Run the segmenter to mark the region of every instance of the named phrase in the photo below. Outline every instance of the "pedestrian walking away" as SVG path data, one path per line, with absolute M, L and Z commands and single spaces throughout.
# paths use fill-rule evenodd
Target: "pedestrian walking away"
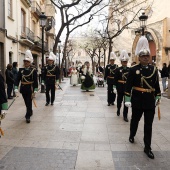
M 31 67 L 31 62 L 32 64 L 33 60 L 32 54 L 30 50 L 27 50 L 25 53 L 25 57 L 23 61 L 24 63 L 24 68 L 20 68 L 18 74 L 17 80 L 15 86 L 15 93 L 19 92 L 18 91 L 18 87 L 20 82 L 21 82 L 20 89 L 20 93 L 21 93 L 25 103 L 26 107 L 26 116 L 25 114 L 26 122 L 29 123 L 30 123 L 30 118 L 33 114 L 32 105 L 32 101 L 33 95 L 34 97 L 38 90 L 37 72 L 36 69 Z
M 126 84 L 125 95 L 125 104 L 128 108 L 132 106 L 132 114 L 130 126 L 130 132 L 129 141 L 134 144 L 134 138 L 136 134 L 138 128 L 138 124 L 141 118 L 143 113 L 144 113 L 144 151 L 149 158 L 154 159 L 154 155 L 151 148 L 152 130 L 152 125 L 155 113 L 155 106 L 158 104 L 161 97 L 161 93 L 159 83 L 158 71 L 156 67 L 152 65 L 149 64 L 150 56 L 150 52 L 149 45 L 148 41 L 145 36 L 142 36 L 139 40 L 137 44 L 136 50 L 136 54 L 139 58 L 140 63 L 131 67 L 128 76 Z
M 46 88 L 46 102 L 45 106 L 48 106 L 51 101 L 51 105 L 53 105 L 55 98 L 55 93 L 56 85 L 60 84 L 59 83 L 59 79 L 60 73 L 59 67 L 54 64 L 55 58 L 55 56 L 53 52 L 50 52 L 49 58 L 48 59 L 48 63 L 44 70 L 44 75 L 42 75 L 42 84 L 43 86 L 45 82 Z M 49 92 L 51 91 L 51 98 Z
M 110 104 L 114 105 L 115 100 L 116 96 L 116 92 L 115 94 L 113 87 L 114 83 L 114 80 L 115 72 L 118 66 L 115 64 L 114 63 L 116 59 L 116 56 L 114 52 L 111 52 L 110 57 L 110 64 L 107 65 L 105 69 L 105 73 L 104 80 L 107 81 L 107 86 L 108 84 L 107 91 L 107 98 L 108 106 L 112 105 Z
M 117 116 L 121 115 L 120 114 L 120 111 L 122 103 L 123 100 L 123 105 L 124 105 L 123 109 L 123 113 L 124 121 L 127 122 L 128 122 L 128 116 L 127 118 L 128 112 L 128 106 L 127 108 L 124 104 L 124 94 L 126 82 L 129 71 L 129 67 L 127 67 L 127 65 L 129 58 L 128 53 L 124 50 L 122 50 L 122 51 L 119 58 L 120 58 L 120 59 L 122 66 L 117 68 L 115 74 L 114 80 L 114 84 L 113 88 L 115 89 L 116 87 L 116 90 L 113 91 L 116 91 L 117 90 Z

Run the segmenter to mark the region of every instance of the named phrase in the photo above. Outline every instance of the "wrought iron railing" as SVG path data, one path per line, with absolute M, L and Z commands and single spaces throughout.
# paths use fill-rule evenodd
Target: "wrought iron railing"
M 34 41 L 34 33 L 27 27 L 23 27 L 22 25 L 21 30 L 21 37 L 24 38 L 25 38 L 31 41 Z

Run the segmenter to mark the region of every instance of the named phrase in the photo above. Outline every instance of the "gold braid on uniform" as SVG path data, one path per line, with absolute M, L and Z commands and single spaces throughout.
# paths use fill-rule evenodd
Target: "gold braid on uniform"
M 149 83 L 145 80 L 151 78 L 154 74 L 156 70 L 156 67 L 154 67 L 153 73 L 149 76 L 148 77 L 142 76 L 141 79 L 141 83 L 143 87 L 143 83 L 144 81 L 146 85 L 152 90 L 154 89 L 148 84 Z
M 115 69 L 110 69 L 110 73 L 114 74 L 114 72 L 112 72 L 116 70 L 117 67 L 115 67 Z
M 124 80 L 128 80 L 127 79 L 126 75 L 129 73 L 127 71 L 127 73 L 123 73 L 122 75 L 122 79 Z
M 50 70 L 47 70 L 47 74 L 52 75 L 51 72 L 52 71 L 54 71 L 56 67 L 56 66 Z
M 23 80 L 24 78 L 25 82 L 30 82 L 28 81 L 27 81 L 26 77 L 28 77 L 32 74 L 35 69 L 36 68 L 33 68 L 29 75 L 23 75 L 22 78 Z

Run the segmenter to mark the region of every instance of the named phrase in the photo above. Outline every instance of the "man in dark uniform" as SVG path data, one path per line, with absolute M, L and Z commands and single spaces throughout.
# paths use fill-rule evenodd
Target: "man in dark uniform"
M 1 128 L 1 121 L 4 117 L 4 114 L 2 114 L 2 110 L 7 110 L 8 108 L 8 104 L 6 95 L 5 90 L 4 79 L 1 73 L 1 70 L 0 73 L 0 138 L 2 134 L 3 136 L 3 132 Z
M 117 92 L 117 116 L 121 115 L 120 114 L 121 105 L 124 98 L 124 94 L 126 82 L 127 76 L 129 71 L 129 67 L 127 67 L 127 63 L 129 59 L 128 53 L 124 50 L 121 53 L 120 58 L 119 56 L 122 66 L 117 68 L 115 74 L 114 81 L 115 79 L 113 88 L 116 88 Z M 127 113 L 128 115 L 128 106 L 127 108 L 124 104 L 123 113 L 124 121 L 127 122 L 128 122 Z
M 33 60 L 32 54 L 30 50 L 27 50 L 25 54 L 24 64 L 24 68 L 20 68 L 18 73 L 17 80 L 15 86 L 15 90 L 16 94 L 18 91 L 18 87 L 20 82 L 21 82 L 20 89 L 20 93 L 22 94 L 26 107 L 26 116 L 25 114 L 26 122 L 29 123 L 30 123 L 30 117 L 31 117 L 33 113 L 32 106 L 32 99 L 35 94 L 36 92 L 37 94 L 38 88 L 37 73 L 36 69 L 31 67 L 31 64 Z
M 59 71 L 59 69 L 55 64 L 54 66 L 55 56 L 52 51 L 51 53 L 50 51 L 50 54 L 48 60 L 48 64 L 45 68 L 43 81 L 41 82 L 45 83 L 46 87 L 46 102 L 45 106 L 48 106 L 51 101 L 51 105 L 53 105 L 55 98 L 55 89 L 56 87 L 54 86 L 59 84 L 60 69 Z M 50 97 L 49 92 L 51 89 L 51 100 Z
M 143 113 L 144 113 L 144 144 L 145 146 L 144 151 L 149 158 L 154 159 L 154 155 L 151 150 L 152 127 L 152 125 L 155 113 L 155 107 L 158 103 L 161 97 L 161 93 L 159 83 L 158 73 L 157 68 L 149 64 L 150 56 L 149 44 L 145 36 L 143 36 L 139 39 L 136 50 L 136 54 L 137 56 L 138 54 L 140 63 L 131 67 L 128 76 L 126 84 L 125 95 L 125 105 L 130 108 L 132 104 L 132 116 L 130 126 L 130 134 L 129 141 L 134 144 L 134 138 L 136 134 L 138 126 L 138 124 L 141 118 Z
M 116 95 L 113 90 L 114 78 L 115 73 L 116 69 L 118 66 L 115 64 L 114 63 L 116 59 L 116 56 L 114 52 L 111 52 L 110 59 L 110 64 L 106 66 L 105 71 L 104 81 L 105 80 L 107 80 L 108 88 L 107 87 L 108 92 L 107 97 L 108 106 L 112 105 L 110 104 L 114 105 L 114 100 L 115 102 Z

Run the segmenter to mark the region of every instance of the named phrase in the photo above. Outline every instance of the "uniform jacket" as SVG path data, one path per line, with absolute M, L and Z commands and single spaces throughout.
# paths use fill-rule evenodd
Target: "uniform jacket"
M 109 84 L 113 84 L 114 82 L 114 80 L 115 72 L 118 66 L 116 64 L 112 65 L 110 64 L 106 66 L 104 79 L 107 80 L 108 85 Z M 113 77 L 114 78 L 109 78 L 109 77 Z
M 13 75 L 12 70 L 6 69 L 5 73 L 6 77 L 6 84 L 10 84 L 13 85 L 14 83 L 14 79 Z
M 116 70 L 114 78 L 114 84 L 116 87 L 118 93 L 124 93 L 125 89 L 126 82 L 129 71 L 129 67 L 124 68 L 122 65 L 120 68 L 119 66 Z M 125 83 L 118 82 L 120 81 L 118 80 L 125 81 Z
M 1 74 L 0 72 L 0 106 L 1 108 L 1 104 L 8 102 L 7 101 L 7 99 L 5 91 L 4 79 L 2 75 Z
M 126 86 L 125 93 L 127 96 L 131 96 L 131 99 L 132 107 L 139 109 L 151 109 L 155 108 L 155 97 L 157 96 L 161 96 L 161 93 L 159 83 L 158 71 L 155 66 L 149 65 L 148 64 L 147 68 L 142 66 L 141 64 L 137 64 L 139 65 L 132 66 L 130 69 L 126 83 Z M 132 88 L 135 87 L 139 87 L 147 89 L 148 89 L 152 88 L 156 90 L 153 92 L 141 92 L 134 89 Z
M 55 65 L 48 65 L 45 67 L 44 74 L 44 80 L 46 85 L 50 84 L 54 84 L 55 86 L 56 80 L 59 80 L 60 72 L 59 68 Z
M 20 89 L 20 93 L 28 93 L 33 92 L 35 88 L 38 88 L 37 73 L 36 69 L 31 67 L 27 68 L 20 68 L 18 73 L 17 80 L 15 84 L 15 86 L 19 86 L 20 81 L 21 82 Z M 33 84 L 26 84 L 28 85 L 22 84 L 22 82 L 27 83 L 33 82 L 31 83 Z

